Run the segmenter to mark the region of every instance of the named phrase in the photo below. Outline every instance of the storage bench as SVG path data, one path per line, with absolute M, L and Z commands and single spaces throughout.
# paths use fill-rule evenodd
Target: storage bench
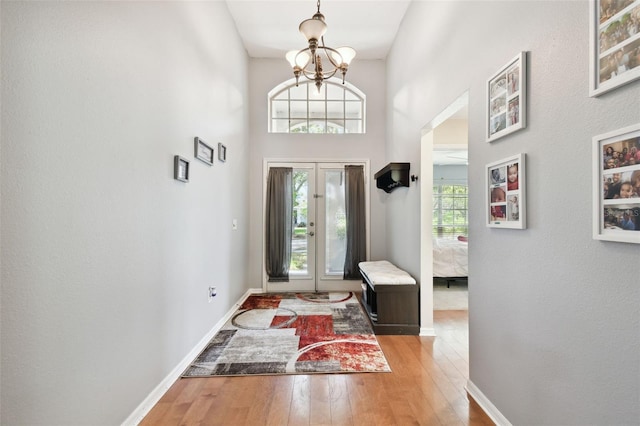
M 376 334 L 404 334 L 419 335 L 419 287 L 413 277 L 386 260 L 378 261 L 359 262 L 359 268 L 363 279 L 362 290 L 362 303 L 368 314 Z

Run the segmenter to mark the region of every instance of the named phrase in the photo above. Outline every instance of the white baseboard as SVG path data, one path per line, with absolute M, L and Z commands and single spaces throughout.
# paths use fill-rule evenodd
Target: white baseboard
M 471 380 L 468 380 L 465 388 L 467 392 L 485 412 L 497 426 L 513 426 L 480 390 Z
M 214 326 L 182 360 L 156 387 L 130 415 L 122 424 L 122 426 L 129 426 L 138 425 L 166 392 L 188 367 L 191 363 L 204 349 L 209 342 L 230 318 L 243 302 L 253 293 L 261 293 L 263 289 L 257 288 L 250 288 L 241 298 L 227 313 L 224 317 L 219 320 Z
M 431 327 L 421 327 L 419 331 L 419 336 L 432 337 L 436 336 L 436 333 L 435 328 Z

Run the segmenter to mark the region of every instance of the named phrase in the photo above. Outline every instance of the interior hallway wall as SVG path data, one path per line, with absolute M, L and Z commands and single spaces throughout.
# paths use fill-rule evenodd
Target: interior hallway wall
M 1 327 L 2 340 L 1 425 L 113 425 L 122 423 L 147 396 L 229 310 L 247 289 L 246 265 L 248 254 L 247 140 L 248 108 L 247 57 L 224 2 L 5 2 L 1 2 L 2 94 Z M 194 158 L 195 135 L 217 148 L 218 141 L 227 144 L 228 160 L 211 167 Z M 191 174 L 189 184 L 173 180 L 173 155 L 189 158 Z M 216 285 L 219 295 L 208 304 L 207 287 Z M 238 231 L 231 231 L 233 218 L 238 220 Z
M 597 98 L 589 98 L 589 30 L 588 1 L 526 1 L 412 2 L 388 59 L 387 99 L 388 137 L 387 156 L 390 161 L 420 157 L 421 128 L 469 89 L 470 283 L 470 379 L 512 424 L 635 424 L 640 416 L 640 290 L 637 267 L 640 254 L 639 245 L 592 240 L 592 136 L 640 122 L 640 80 Z M 485 143 L 485 81 L 522 50 L 529 52 L 528 127 L 492 143 Z M 523 230 L 485 228 L 485 164 L 522 152 L 527 154 L 528 228 Z M 387 239 L 389 259 L 398 262 L 415 275 L 419 267 L 419 201 L 417 192 L 406 191 L 406 198 L 394 198 L 387 206 Z M 390 220 L 403 213 L 404 221 Z

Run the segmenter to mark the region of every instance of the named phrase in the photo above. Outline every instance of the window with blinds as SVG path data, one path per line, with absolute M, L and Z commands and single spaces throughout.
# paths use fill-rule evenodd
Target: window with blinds
M 464 184 L 448 184 L 444 183 L 433 186 L 433 236 L 440 238 L 455 238 L 460 235 L 468 236 L 468 185 Z

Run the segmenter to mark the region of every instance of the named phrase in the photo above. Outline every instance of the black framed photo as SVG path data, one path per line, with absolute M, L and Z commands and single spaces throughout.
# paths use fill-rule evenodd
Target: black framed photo
M 595 97 L 640 78 L 640 0 L 589 0 L 590 12 L 590 96 Z
M 189 161 L 185 158 L 175 154 L 174 159 L 174 179 L 184 182 L 188 182 L 190 173 L 190 166 Z
M 202 140 L 198 137 L 194 137 L 195 153 L 195 157 L 205 163 L 209 165 L 213 165 L 214 157 L 214 148 L 209 145 Z
M 227 155 L 227 150 L 226 146 L 221 143 L 218 143 L 218 157 L 219 161 L 224 162 L 226 161 Z

